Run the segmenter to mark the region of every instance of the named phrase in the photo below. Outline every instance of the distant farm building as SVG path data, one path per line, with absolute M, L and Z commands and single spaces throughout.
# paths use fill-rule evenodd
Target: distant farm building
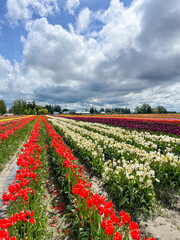
M 83 111 L 79 110 L 75 112 L 77 113 L 75 114 L 80 115 L 86 115 L 91 113 L 88 111 Z
M 4 117 L 9 116 L 13 116 L 15 114 L 11 113 L 6 113 L 2 116 L 6 116 Z
M 53 112 L 53 115 L 57 115 L 56 116 L 60 114 L 59 112 Z

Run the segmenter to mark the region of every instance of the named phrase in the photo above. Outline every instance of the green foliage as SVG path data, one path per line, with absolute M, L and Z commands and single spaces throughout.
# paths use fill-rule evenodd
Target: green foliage
M 89 111 L 91 113 L 89 114 L 93 114 L 96 113 L 94 114 L 98 113 L 97 109 L 93 107 L 91 107 Z
M 26 108 L 24 111 L 25 116 L 26 115 L 28 115 L 28 110 Z
M 152 109 L 153 113 L 167 113 L 167 111 L 165 107 L 161 105 L 157 107 Z
M 140 114 L 138 113 L 143 113 L 141 111 L 141 107 L 140 106 L 136 106 L 135 109 L 135 113 Z
M 33 115 L 40 114 L 44 115 L 50 113 L 48 114 L 53 114 L 53 112 L 56 112 L 61 113 L 61 107 L 58 105 L 52 106 L 54 105 L 46 105 L 45 107 L 36 104 L 35 100 L 27 102 L 25 100 L 19 99 L 17 99 L 13 101 L 13 105 L 10 108 L 9 112 L 19 115 L 25 114 L 26 115 Z M 1 112 L 1 104 L 0 106 L 0 114 Z
M 150 105 L 146 103 L 142 104 L 141 108 L 140 106 L 136 106 L 135 111 L 135 113 L 140 113 L 144 114 L 148 113 L 152 113 L 152 110 Z
M 48 114 L 48 110 L 45 108 L 41 108 L 43 109 L 38 109 L 38 114 L 40 115 L 44 115 Z
M 141 105 L 143 106 L 136 106 L 135 109 L 134 113 L 139 114 L 154 113 L 167 113 L 167 111 L 165 107 L 161 105 L 160 105 L 157 107 L 152 109 L 150 105 L 145 103 L 143 104 Z
M 105 113 L 110 114 L 130 114 L 131 112 L 131 110 L 129 108 L 125 107 L 126 108 L 121 107 L 117 107 L 115 108 L 105 108 Z M 102 111 L 101 109 L 100 112 Z
M 6 105 L 4 101 L 5 100 L 0 100 L 0 114 L 2 114 L 6 113 Z
M 36 107 L 36 103 L 34 99 L 31 103 L 30 100 L 27 104 L 27 108 L 29 109 L 33 109 L 32 110 Z
M 61 112 L 61 107 L 58 105 L 52 106 L 54 105 L 45 105 L 45 107 L 48 111 L 49 114 L 53 114 L 55 112 L 61 113 L 62 111 Z
M 94 108 L 92 106 L 90 109 L 90 114 L 94 114 Z
M 105 111 L 103 107 L 102 109 L 101 107 L 100 112 L 104 112 Z
M 36 105 L 35 110 L 36 108 L 36 112 L 38 112 L 39 109 L 43 109 L 43 107 L 39 105 Z
M 131 112 L 129 108 L 125 107 L 127 108 L 116 108 L 112 109 L 112 113 L 116 113 L 115 114 L 117 113 L 124 114 L 130 114 L 130 112 Z
M 35 101 L 34 99 L 31 103 L 30 100 L 27 104 L 27 112 L 26 110 L 24 114 L 29 115 L 36 115 L 36 106 L 37 106 Z
M 65 112 L 70 110 L 66 108 L 64 108 L 62 112 Z
M 36 115 L 36 109 L 33 110 L 33 115 Z
M 142 113 L 152 113 L 152 110 L 150 105 L 145 103 L 141 106 L 141 109 Z
M 26 101 L 25 101 L 21 99 L 17 99 L 13 101 L 13 106 L 12 110 L 13 108 L 13 113 L 19 115 L 25 114 L 27 109 L 27 105 Z

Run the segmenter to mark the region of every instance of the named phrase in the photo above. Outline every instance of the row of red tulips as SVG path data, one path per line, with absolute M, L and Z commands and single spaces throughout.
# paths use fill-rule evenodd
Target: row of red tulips
M 94 194 L 91 189 L 92 183 L 86 181 L 85 174 L 83 167 L 77 164 L 77 160 L 72 154 L 71 150 L 66 146 L 62 140 L 61 136 L 57 134 L 52 126 L 45 120 L 43 120 L 46 126 L 49 135 L 51 140 L 51 145 L 54 150 L 54 156 L 53 158 L 56 163 L 58 171 L 56 172 L 60 171 L 62 176 L 57 179 L 61 179 L 68 186 L 64 186 L 64 187 L 68 193 L 68 197 L 74 205 L 75 210 L 73 215 L 78 217 L 75 222 L 79 221 L 79 228 L 78 239 L 82 239 L 85 237 L 91 239 L 103 239 L 126 240 L 131 239 L 140 240 L 141 236 L 138 224 L 135 222 L 131 221 L 131 217 L 125 212 L 121 210 L 119 214 L 117 215 L 113 206 L 112 201 L 106 202 L 105 197 L 98 194 Z M 153 237 L 151 240 L 155 240 Z M 145 240 L 144 235 L 143 238 Z
M 10 117 L 6 118 L 0 118 L 0 126 L 4 126 L 19 120 L 24 119 L 26 118 L 23 116 L 17 116 L 19 117 L 8 118 Z
M 14 134 L 14 132 L 21 129 L 30 122 L 34 120 L 36 117 L 37 116 L 32 116 L 34 117 L 29 117 L 22 120 L 20 121 L 23 122 L 19 125 L 14 127 L 9 130 L 5 131 L 4 133 L 0 134 L 0 145 L 2 141 L 3 140 L 9 137 L 9 136 Z
M 17 160 L 17 164 L 20 168 L 16 172 L 15 180 L 13 182 L 8 188 L 9 193 L 5 192 L 3 193 L 3 197 L 4 204 L 10 203 L 8 210 L 9 218 L 5 218 L 0 220 L 0 228 L 3 228 L 0 231 L 0 240 L 9 240 L 7 239 L 15 240 L 24 239 L 29 240 L 38 239 L 42 238 L 45 231 L 45 227 L 43 227 L 47 221 L 45 219 L 45 209 L 43 206 L 42 201 L 44 193 L 44 188 L 41 186 L 45 184 L 45 176 L 46 166 L 43 173 L 43 164 L 42 160 L 44 159 L 43 152 L 45 149 L 41 147 L 44 146 L 44 139 L 40 138 L 40 117 L 35 124 L 30 134 L 29 140 L 24 146 L 19 155 Z
M 24 118 L 22 119 L 21 117 L 20 119 L 16 119 L 12 121 L 8 122 L 7 120 L 6 124 L 5 124 L 2 126 L 0 126 L 0 131 L 1 133 L 14 127 L 18 125 L 23 122 L 25 122 L 23 121 L 27 119 L 28 118 Z

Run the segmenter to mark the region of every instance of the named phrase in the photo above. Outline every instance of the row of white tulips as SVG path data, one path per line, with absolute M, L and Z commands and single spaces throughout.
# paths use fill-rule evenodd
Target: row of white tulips
M 84 148 L 88 151 L 92 152 L 92 154 L 95 158 L 97 157 L 102 162 L 104 170 L 102 176 L 104 180 L 109 180 L 111 173 L 118 175 L 123 172 L 126 178 L 132 181 L 132 183 L 138 182 L 142 188 L 147 188 L 152 187 L 152 178 L 155 178 L 155 174 L 153 170 L 150 169 L 149 162 L 144 160 L 140 163 L 137 159 L 131 160 L 127 160 L 123 157 L 120 159 L 115 159 L 115 158 L 105 161 L 103 150 L 106 148 L 114 148 L 118 150 L 123 155 L 129 149 L 132 154 L 133 150 L 128 147 L 124 144 L 117 142 L 113 139 L 87 130 L 77 126 L 75 126 L 70 123 L 63 120 L 62 122 L 58 119 L 52 119 L 51 122 L 55 125 L 62 129 L 65 134 L 65 137 L 69 137 L 76 143 L 78 148 L 84 149 Z M 103 142 L 103 148 L 100 144 L 100 141 Z M 138 152 L 139 154 L 139 150 L 137 148 Z
M 124 142 L 119 142 L 113 139 L 113 138 L 102 134 L 106 134 L 110 133 L 115 136 L 120 136 L 123 140 L 127 136 L 128 136 L 125 140 L 130 139 L 129 135 L 125 135 L 121 134 L 121 131 L 126 133 L 126 130 L 119 128 L 106 126 L 102 124 L 87 123 L 85 122 L 76 121 L 64 118 L 53 118 L 56 119 L 56 120 L 66 124 L 71 130 L 76 131 L 77 131 L 82 134 L 87 135 L 98 142 L 103 140 L 104 146 L 112 147 L 117 149 L 117 151 L 121 151 L 122 155 L 124 152 L 128 152 L 131 154 L 135 154 L 139 157 L 140 157 L 143 162 L 146 161 L 148 162 L 157 161 L 162 164 L 166 162 L 166 163 L 169 162 L 172 166 L 176 167 L 180 166 L 180 160 L 178 156 L 173 153 L 168 151 L 164 154 L 161 154 L 159 149 L 148 151 L 141 148 L 136 147 L 130 144 L 128 144 Z M 140 138 L 134 138 L 133 140 L 136 141 L 138 140 L 138 144 L 143 145 L 145 145 L 146 143 L 144 139 L 143 138 L 141 143 L 140 139 L 142 138 L 138 137 Z M 97 132 L 89 131 L 84 128 L 84 126 L 87 126 L 93 129 L 99 131 Z M 180 139 L 178 138 L 169 137 L 170 140 L 171 138 L 171 142 L 178 142 Z M 151 146 L 154 146 L 155 149 L 157 145 L 153 143 Z M 144 133 L 144 135 L 149 135 L 149 133 Z M 163 136 L 161 136 L 161 139 L 166 138 Z M 150 145 L 149 141 L 146 146 Z M 141 134 L 137 132 L 137 136 Z M 153 134 L 154 140 L 156 135 L 154 135 Z M 101 131 L 101 134 L 97 133 Z
M 164 176 L 170 173 L 175 172 L 172 179 L 176 179 L 179 172 L 180 162 L 178 156 L 171 152 L 165 151 L 163 155 L 160 150 L 156 148 L 155 137 L 154 138 L 154 143 L 150 144 L 146 137 L 143 138 L 138 131 L 136 135 L 133 130 L 126 135 L 126 130 L 97 123 L 90 123 L 61 118 L 53 117 L 49 120 L 63 132 L 65 138 L 69 141 L 80 156 L 90 162 L 90 164 L 97 172 L 101 173 L 102 177 L 104 183 L 109 185 L 114 194 L 119 198 L 128 200 L 132 207 L 132 200 L 136 204 L 140 202 L 148 206 L 155 201 L 154 186 L 154 182 L 159 182 L 159 178 L 166 182 Z M 167 145 L 172 144 L 178 144 L 178 137 L 176 142 L 173 137 L 168 144 L 164 141 Z M 145 144 L 151 147 L 149 151 L 140 147 Z M 148 136 L 150 133 L 142 133 L 142 136 Z M 135 147 L 133 144 L 134 142 L 138 143 Z M 161 141 L 163 141 L 164 136 L 161 136 Z M 129 139 L 133 139 L 131 145 Z M 134 133 L 134 135 L 130 136 L 130 133 Z M 171 179 L 167 184 L 171 183 Z M 115 138 L 116 135 L 120 138 Z M 154 145 L 154 150 L 151 149 Z

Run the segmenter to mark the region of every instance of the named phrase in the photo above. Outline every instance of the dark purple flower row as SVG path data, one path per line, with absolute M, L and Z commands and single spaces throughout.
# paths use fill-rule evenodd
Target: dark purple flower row
M 138 120 L 130 119 L 111 118 L 110 118 L 88 117 L 65 117 L 67 118 L 75 120 L 90 122 L 96 122 L 106 124 L 110 124 L 115 126 L 131 128 L 132 129 L 142 129 L 147 131 L 162 132 L 175 135 L 180 136 L 180 126 L 175 125 L 166 123 L 161 123 L 153 121 L 148 121 L 142 120 L 144 121 L 137 119 Z

